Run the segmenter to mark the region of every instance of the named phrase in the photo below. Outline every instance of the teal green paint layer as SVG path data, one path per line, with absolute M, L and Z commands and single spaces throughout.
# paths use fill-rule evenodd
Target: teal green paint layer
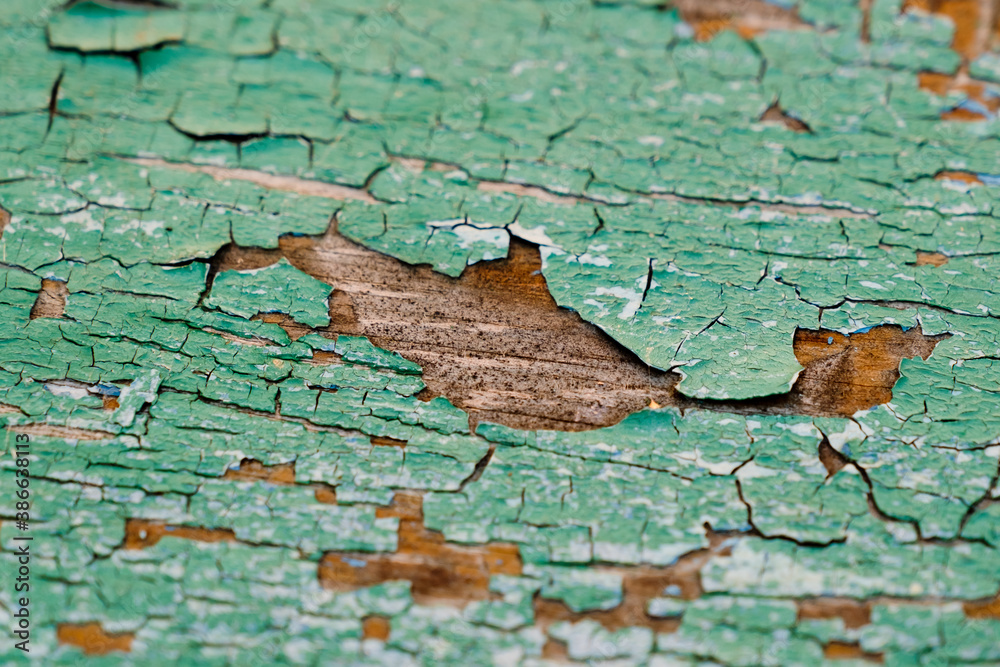
M 81 652 L 54 639 L 58 623 L 100 623 L 105 631 L 135 633 L 131 652 L 91 659 L 105 664 L 532 664 L 549 638 L 564 643 L 572 661 L 606 664 L 816 665 L 829 641 L 855 644 L 892 665 L 1000 662 L 1000 621 L 965 618 L 961 602 L 991 598 L 999 589 L 1000 307 L 996 120 L 950 124 L 938 116 L 964 100 L 920 90 L 917 73 L 958 69 L 949 21 L 875 0 L 865 44 L 860 10 L 835 0 L 793 2 L 805 27 L 742 39 L 730 31 L 699 43 L 676 13 L 643 6 L 548 2 L 371 4 L 185 0 L 163 9 L 81 3 L 69 7 L 14 0 L 1 8 L 0 205 L 12 215 L 0 241 L 0 419 L 10 432 L 48 428 L 50 437 L 33 436 L 33 658 L 40 664 L 78 664 Z M 848 333 L 888 323 L 949 335 L 928 359 L 904 359 L 891 402 L 845 420 L 647 409 L 610 428 L 584 433 L 525 432 L 485 423 L 470 434 L 468 415 L 443 397 L 423 402 L 419 366 L 362 338 L 326 333 L 331 288 L 283 261 L 252 271 L 212 272 L 209 260 L 227 244 L 275 249 L 282 234 L 322 234 L 336 213 L 339 232 L 380 252 L 457 277 L 469 264 L 505 257 L 512 236 L 540 245 L 549 292 L 648 362 L 681 373 L 680 391 L 701 398 L 749 398 L 787 391 L 800 369 L 792 351 L 793 330 L 820 326 Z M 523 575 L 492 577 L 490 598 L 458 606 L 418 604 L 403 581 L 338 593 L 321 588 L 316 569 L 325 552 L 395 552 L 399 520 L 380 513 L 399 489 L 423 493 L 424 524 L 459 544 L 515 543 Z M 701 569 L 702 598 L 684 601 L 671 585 L 646 602 L 649 617 L 677 619 L 676 633 L 636 626 L 607 630 L 593 619 L 620 604 L 632 568 L 664 568 L 711 546 L 706 524 L 727 542 Z M 309 197 L 168 167 L 137 165 L 131 158 L 244 169 L 365 188 L 376 203 Z M 122 548 L 128 518 L 230 531 L 235 541 L 208 544 L 167 537 L 146 550 Z M 798 618 L 796 600 L 824 596 L 875 600 L 867 626 Z M 246 459 L 295 466 L 291 486 L 222 478 Z M 68 294 L 63 318 L 30 318 L 43 278 L 65 282 Z M 590 616 L 542 627 L 533 614 L 536 595 Z M 757 119 L 775 100 L 812 130 L 802 134 Z M 299 339 L 254 316 L 276 311 L 314 329 Z M 853 462 L 831 477 L 817 455 L 823 439 Z M 362 621 L 371 614 L 390 617 L 389 640 L 362 639 Z M 16 602 L 10 587 L 0 587 L 0 622 L 9 625 Z M 973 75 L 992 81 L 997 68 L 988 54 L 971 65 Z M 933 178 L 944 170 L 979 174 L 978 185 Z M 10 509 L 1 511 L 3 551 L 13 551 Z M 942 267 L 917 262 L 917 250 L 947 257 Z M 335 489 L 337 505 L 318 501 L 315 484 Z M 12 484 L 13 460 L 4 456 L 1 479 Z M 0 650 L 4 662 L 24 658 L 8 644 Z
M 285 313 L 295 320 L 311 327 L 321 327 L 329 324 L 329 298 L 332 288 L 297 269 L 283 258 L 276 263 L 263 268 L 243 271 L 225 271 L 215 277 L 205 305 L 245 318 L 264 313 Z

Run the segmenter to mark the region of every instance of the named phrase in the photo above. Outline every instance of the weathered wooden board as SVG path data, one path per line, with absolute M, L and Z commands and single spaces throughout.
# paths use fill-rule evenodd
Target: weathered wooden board
M 1000 70 L 996 2 L 869 0 L 585 2 L 575 0 L 367 3 L 298 0 L 8 1 L 0 12 L 0 417 L 8 434 L 0 481 L 0 620 L 21 633 L 0 647 L 0 661 L 75 665 L 88 655 L 102 664 L 459 664 L 812 665 L 840 660 L 898 665 L 994 664 L 1000 661 L 1000 139 Z

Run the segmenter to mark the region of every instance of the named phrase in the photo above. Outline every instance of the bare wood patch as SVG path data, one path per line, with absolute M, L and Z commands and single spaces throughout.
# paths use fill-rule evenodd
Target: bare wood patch
M 747 40 L 767 30 L 784 30 L 807 29 L 811 27 L 799 18 L 797 12 L 762 0 L 675 0 L 672 5 L 676 7 L 684 20 L 694 28 L 696 40 L 706 41 L 722 30 L 731 29 Z
M 784 111 L 776 99 L 764 112 L 759 119 L 761 122 L 781 124 L 788 129 L 798 133 L 809 133 L 812 131 L 808 124 Z
M 419 603 L 445 602 L 463 606 L 467 601 L 489 599 L 489 578 L 496 574 L 520 575 L 522 567 L 518 548 L 515 544 L 491 543 L 481 546 L 466 546 L 447 543 L 441 533 L 427 529 L 423 524 L 422 497 L 419 493 L 397 491 L 390 506 L 376 510 L 376 517 L 399 517 L 398 550 L 392 553 L 327 553 L 320 562 L 318 576 L 322 585 L 331 590 L 351 590 L 394 580 L 411 581 L 413 599 Z
M 991 599 L 992 600 L 968 602 L 963 605 L 963 610 L 967 618 L 974 619 L 987 619 L 1000 620 L 1000 595 Z
M 871 653 L 863 650 L 858 643 L 853 643 L 836 641 L 832 641 L 824 646 L 823 654 L 826 659 L 831 660 L 858 660 L 868 662 L 875 664 L 881 664 L 885 661 L 882 653 Z
M 288 315 L 281 313 L 262 313 L 252 317 L 251 320 L 257 320 L 278 325 L 286 332 L 293 341 L 312 331 L 311 328 L 296 321 Z
M 882 325 L 867 331 L 846 336 L 829 330 L 797 330 L 794 341 L 794 348 L 797 359 L 805 368 L 795 386 L 803 404 L 803 412 L 807 414 L 846 416 L 891 401 L 892 389 L 899 377 L 899 364 L 903 358 L 928 358 L 939 340 L 948 336 L 925 336 L 919 327 L 904 331 L 899 325 Z
M 811 598 L 798 601 L 798 620 L 822 620 L 840 618 L 844 623 L 844 627 L 848 629 L 856 629 L 869 624 L 871 616 L 871 603 L 845 598 Z
M 372 615 L 364 618 L 362 622 L 362 639 L 374 639 L 382 641 L 386 641 L 390 638 L 391 632 L 391 626 L 389 617 L 377 615 Z
M 331 231 L 319 238 L 284 237 L 276 251 L 229 246 L 219 255 L 221 269 L 261 268 L 285 256 L 293 265 L 336 288 L 331 303 L 331 325 L 320 333 L 368 336 L 377 346 L 396 351 L 421 365 L 429 395 L 444 395 L 479 421 L 493 421 L 519 428 L 582 430 L 613 424 L 654 401 L 669 405 L 678 376 L 650 368 L 575 313 L 558 307 L 546 288 L 537 247 L 514 240 L 509 258 L 470 266 L 457 280 L 434 272 L 427 266 L 410 266 L 356 244 Z M 279 322 L 294 339 L 311 330 L 283 319 Z
M 291 192 L 311 196 L 321 197 L 344 201 L 351 200 L 375 203 L 375 199 L 363 189 L 291 176 L 278 175 L 249 169 L 220 167 L 209 165 L 197 165 L 185 163 L 173 163 L 157 158 L 129 158 L 128 161 L 134 164 L 150 167 L 163 167 L 177 169 L 191 173 L 204 173 L 220 181 L 233 180 L 247 181 L 268 189 Z
M 987 18 L 985 8 L 979 0 L 931 0 L 929 10 L 937 14 L 944 15 L 951 19 L 955 26 L 955 31 L 951 47 L 967 60 L 973 60 L 988 47 L 990 24 L 982 19 Z
M 44 279 L 43 278 L 40 291 L 30 312 L 30 319 L 45 318 L 61 318 L 64 314 L 68 292 L 66 282 Z
M 596 621 L 608 630 L 614 631 L 629 627 L 645 627 L 664 633 L 675 632 L 680 626 L 681 616 L 660 618 L 650 616 L 645 610 L 650 600 L 663 596 L 663 590 L 669 586 L 679 586 L 683 599 L 695 599 L 701 596 L 700 570 L 712 555 L 708 550 L 701 550 L 683 557 L 678 564 L 666 567 L 642 565 L 630 567 L 597 567 L 592 569 L 621 572 L 623 580 L 622 602 L 613 609 L 581 612 L 574 612 L 561 601 L 536 597 L 534 603 L 536 625 L 544 629 L 554 623 L 562 621 L 576 622 L 586 619 Z
M 912 9 L 946 16 L 951 19 L 956 28 L 951 47 L 967 60 L 971 60 L 990 48 L 997 28 L 997 4 L 995 0 L 904 0 L 901 11 L 905 12 Z
M 797 359 L 804 368 L 790 391 L 786 394 L 736 401 L 697 401 L 680 396 L 675 403 L 683 407 L 698 407 L 747 414 L 777 414 L 845 417 L 891 400 L 893 387 L 900 376 L 899 365 L 903 358 L 928 358 L 937 343 L 949 335 L 925 336 L 918 327 L 905 331 L 898 325 L 882 325 L 865 332 L 846 335 L 830 330 L 796 330 L 792 347 Z
M 335 505 L 337 504 L 337 498 L 335 488 L 328 486 L 322 485 L 316 487 L 314 494 L 316 500 L 321 503 Z
M 119 652 L 130 653 L 134 637 L 134 633 L 107 633 L 98 622 L 80 624 L 74 623 L 62 623 L 57 625 L 57 641 L 61 644 L 70 645 L 80 648 L 85 655 L 106 655 L 113 652 Z
M 116 437 L 114 433 L 98 430 L 92 430 L 48 424 L 26 424 L 8 426 L 7 430 L 34 436 L 58 438 L 68 440 L 84 440 L 91 441 L 108 439 Z
M 397 551 L 392 553 L 349 553 L 333 552 L 325 554 L 318 569 L 318 577 L 325 587 L 334 590 L 350 590 L 394 580 L 411 581 L 414 600 L 422 604 L 440 603 L 463 607 L 470 601 L 490 599 L 489 578 L 497 574 L 517 575 L 522 572 L 518 547 L 514 544 L 490 543 L 478 547 L 447 543 L 441 534 L 427 529 L 423 523 L 422 496 L 417 492 L 397 491 L 390 507 L 377 509 L 377 516 L 400 518 Z M 623 598 L 620 604 L 609 610 L 574 612 L 561 601 L 536 596 L 533 604 L 536 625 L 543 629 L 558 621 L 595 620 L 609 630 L 638 626 L 648 627 L 660 632 L 673 632 L 679 627 L 680 617 L 655 618 L 646 614 L 646 606 L 651 599 L 662 596 L 665 587 L 677 586 L 683 599 L 696 599 L 703 594 L 699 573 L 710 557 L 726 553 L 725 536 L 709 534 L 711 547 L 684 555 L 674 565 L 663 567 L 647 565 L 627 566 L 594 565 L 593 570 L 620 573 L 623 581 Z
M 928 265 L 938 267 L 945 265 L 950 260 L 947 256 L 937 252 L 925 252 L 919 250 L 915 252 L 916 256 L 916 261 L 913 263 L 917 266 L 924 266 Z
M 963 63 L 955 75 L 933 72 L 921 72 L 918 79 L 920 87 L 941 96 L 953 91 L 965 92 L 969 99 L 981 105 L 989 114 L 996 114 L 1000 107 L 1000 100 L 990 93 L 986 84 L 971 78 L 968 73 L 969 63 L 992 47 L 997 37 L 998 6 L 995 0 L 905 0 L 903 10 L 914 9 L 941 14 L 951 19 L 956 27 L 951 47 L 962 56 Z M 958 107 L 941 112 L 941 119 L 962 122 L 975 122 L 985 120 L 990 117 L 976 110 L 963 107 Z
M 568 647 L 565 642 L 547 636 L 546 641 L 542 648 L 541 657 L 545 660 L 558 663 L 566 663 L 570 662 Z
M 239 468 L 226 470 L 223 479 L 243 481 L 262 481 L 279 485 L 292 485 L 296 483 L 295 476 L 295 463 L 287 463 L 268 466 L 254 459 L 242 459 Z
M 939 172 L 934 176 L 935 180 L 949 180 L 956 181 L 968 184 L 982 184 L 982 182 L 978 175 L 972 172 L 951 170 L 945 170 Z
M 828 477 L 832 477 L 849 464 L 849 459 L 834 448 L 825 436 L 821 441 L 818 450 L 819 458 L 821 462 L 827 470 Z
M 406 447 L 408 443 L 405 441 L 387 437 L 379 436 L 370 436 L 371 445 L 379 447 L 394 447 L 402 449 Z
M 524 197 L 529 197 L 550 203 L 570 205 L 589 201 L 582 197 L 554 193 L 537 186 L 495 181 L 480 181 L 477 185 L 477 189 L 484 192 L 497 193 L 506 193 Z
M 675 391 L 679 376 L 647 366 L 628 350 L 571 311 L 558 307 L 547 288 L 537 247 L 513 238 L 508 258 L 472 265 L 458 278 L 445 277 L 424 266 L 410 266 L 346 240 L 332 228 L 323 237 L 284 237 L 274 250 L 227 246 L 218 257 L 222 269 L 261 268 L 285 256 L 293 265 L 333 286 L 339 298 L 331 299 L 331 325 L 319 333 L 367 336 L 377 346 L 396 351 L 422 366 L 427 396 L 444 396 L 471 415 L 473 422 L 491 421 L 522 429 L 585 430 L 614 424 L 649 405 L 734 411 L 744 413 L 846 416 L 889 400 L 902 357 L 928 357 L 939 337 L 926 337 L 917 329 L 904 332 L 898 327 L 877 327 L 869 332 L 848 336 L 824 330 L 800 330 L 793 341 L 795 354 L 805 368 L 789 394 L 742 401 L 713 401 L 690 399 Z M 268 316 L 296 338 L 312 330 L 281 316 Z M 322 364 L 336 360 L 318 352 L 314 360 Z
M 227 469 L 222 479 L 237 481 L 262 482 L 274 485 L 288 486 L 301 485 L 314 490 L 314 496 L 317 502 L 324 504 L 337 505 L 337 497 L 335 487 L 325 483 L 302 484 L 296 481 L 294 462 L 266 465 L 256 459 L 243 459 L 238 468 Z

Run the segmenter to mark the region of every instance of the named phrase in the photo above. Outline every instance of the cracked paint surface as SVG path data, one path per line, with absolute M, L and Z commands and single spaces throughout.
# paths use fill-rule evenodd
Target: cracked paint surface
M 963 67 L 949 21 L 891 0 L 874 0 L 868 9 L 833 0 L 779 2 L 797 21 L 750 35 L 724 30 L 704 41 L 678 13 L 636 4 L 506 1 L 501 3 L 179 2 L 173 7 L 79 2 L 69 6 L 13 0 L 1 8 L 0 205 L 9 215 L 0 240 L 0 415 L 9 433 L 32 434 L 34 659 L 74 665 L 84 653 L 105 664 L 538 664 L 551 660 L 621 664 L 811 665 L 841 659 L 897 665 L 1000 664 L 1000 404 L 996 192 L 1000 154 L 995 119 L 955 123 L 946 114 L 970 103 L 961 93 L 924 90 L 920 75 L 950 76 Z M 610 427 L 583 432 L 527 431 L 471 419 L 444 396 L 428 398 L 418 365 L 365 339 L 329 331 L 333 288 L 284 260 L 251 270 L 219 270 L 213 259 L 225 247 L 277 248 L 282 235 L 322 235 L 335 217 L 338 232 L 384 254 L 455 277 L 470 265 L 507 256 L 513 237 L 538 245 L 550 294 L 654 367 L 677 370 L 696 409 L 651 406 Z M 915 329 L 936 341 L 931 354 L 902 359 L 889 402 L 845 418 L 727 412 L 734 402 L 787 392 L 802 368 L 792 349 L 798 328 L 855 334 L 884 325 Z M 988 87 L 996 78 L 986 53 L 968 67 Z M 8 625 L 17 603 L 1 589 L 0 618 Z M 0 543 L 12 551 L 10 514 L 1 514 Z M 310 332 L 293 337 L 281 316 Z M 3 660 L 22 658 L 8 643 Z

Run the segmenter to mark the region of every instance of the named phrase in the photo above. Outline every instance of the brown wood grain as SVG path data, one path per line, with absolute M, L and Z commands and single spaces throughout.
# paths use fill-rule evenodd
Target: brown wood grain
M 422 494 L 415 492 L 397 491 L 390 506 L 376 509 L 376 517 L 395 517 L 399 519 L 397 551 L 390 553 L 327 553 L 321 561 L 318 570 L 319 582 L 331 590 L 350 590 L 396 580 L 410 581 L 414 601 L 423 604 L 449 602 L 461 606 L 471 600 L 488 599 L 490 577 L 501 574 L 516 576 L 521 574 L 522 565 L 517 544 L 491 543 L 480 546 L 448 544 L 441 533 L 426 528 L 423 523 Z
M 584 430 L 610 425 L 653 403 L 660 406 L 697 407 L 746 413 L 844 416 L 889 400 L 902 357 L 927 357 L 938 339 L 889 325 L 849 337 L 835 332 L 799 330 L 792 343 L 804 370 L 790 393 L 745 401 L 709 401 L 686 398 L 675 390 L 679 375 L 651 368 L 574 312 L 558 307 L 545 287 L 538 248 L 514 238 L 509 258 L 472 265 L 457 279 L 438 274 L 426 266 L 410 266 L 347 240 L 332 227 L 323 237 L 283 237 L 276 251 L 228 246 L 214 260 L 217 270 L 260 268 L 285 257 L 298 268 L 336 288 L 331 298 L 331 325 L 321 332 L 368 336 L 377 346 L 398 352 L 423 366 L 428 396 L 443 395 L 478 421 L 491 421 L 526 429 Z M 280 321 L 295 338 L 311 330 L 282 317 L 264 317 Z
M 107 633 L 98 622 L 78 624 L 66 623 L 57 625 L 57 641 L 61 644 L 71 645 L 80 648 L 85 656 L 104 655 L 114 652 L 130 652 L 134 634 L 130 633 Z

